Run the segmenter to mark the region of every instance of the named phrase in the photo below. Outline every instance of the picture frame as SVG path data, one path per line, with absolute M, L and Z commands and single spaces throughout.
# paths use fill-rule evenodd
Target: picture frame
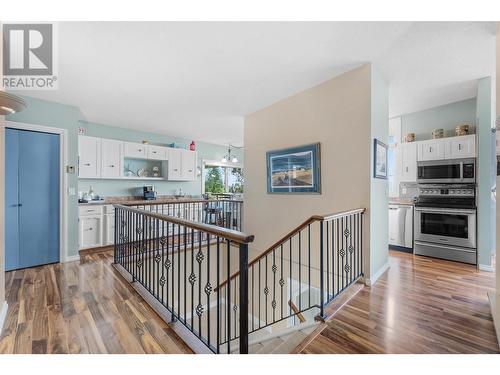
M 387 169 L 388 165 L 387 166 L 388 160 L 388 146 L 384 143 L 377 139 L 374 139 L 374 149 L 373 168 L 374 178 L 381 179 L 387 179 L 388 173 Z
M 271 151 L 266 152 L 267 176 L 267 192 L 270 194 L 321 194 L 320 142 L 306 145 Z

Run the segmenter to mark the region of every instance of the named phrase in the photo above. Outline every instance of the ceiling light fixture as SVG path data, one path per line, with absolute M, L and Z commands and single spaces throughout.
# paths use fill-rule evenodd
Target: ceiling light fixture
M 238 163 L 239 159 L 234 155 L 231 155 L 231 148 L 235 148 L 235 146 L 229 145 L 227 154 L 222 157 L 221 161 L 222 163 L 226 163 L 230 162 L 234 164 Z
M 0 115 L 8 115 L 16 113 L 26 109 L 27 105 L 23 98 L 1 91 L 0 92 Z

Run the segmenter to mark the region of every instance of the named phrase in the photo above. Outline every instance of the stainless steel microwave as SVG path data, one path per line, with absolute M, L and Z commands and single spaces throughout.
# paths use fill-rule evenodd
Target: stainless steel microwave
M 466 159 L 443 160 L 425 161 L 417 162 L 417 179 L 418 183 L 475 183 L 476 179 L 475 160 L 474 158 L 470 158 Z

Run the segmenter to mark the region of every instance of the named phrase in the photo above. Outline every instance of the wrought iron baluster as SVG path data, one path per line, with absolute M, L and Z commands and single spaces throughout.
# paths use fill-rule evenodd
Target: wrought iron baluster
M 326 288 L 326 298 L 327 302 L 329 300 L 330 292 L 329 286 L 330 284 L 328 280 L 329 280 L 329 274 L 330 270 L 329 265 L 329 243 L 330 245 L 329 238 L 329 229 L 328 222 L 324 222 L 321 224 L 325 223 L 326 225 L 326 251 L 326 273 L 327 277 Z
M 273 260 L 272 258 L 273 264 L 272 268 L 273 276 L 273 299 L 271 304 L 273 313 L 273 323 L 276 319 L 276 313 L 275 315 L 276 309 L 276 271 L 277 273 L 276 258 L 275 249 L 273 249 Z
M 281 288 L 281 319 L 285 318 L 284 317 L 284 288 L 285 282 L 283 276 L 284 265 L 283 252 L 283 244 L 281 244 L 280 247 L 280 279 L 279 283 Z
M 194 295 L 194 290 L 195 276 L 194 272 L 195 268 L 194 263 L 194 254 L 195 250 L 194 239 L 194 228 L 191 233 L 191 271 L 190 275 L 189 280 L 188 280 L 191 286 L 191 330 L 193 333 L 194 329 L 195 312 Z M 198 234 L 198 241 L 201 242 L 201 230 Z
M 227 251 L 227 265 L 226 280 L 228 280 L 227 285 L 226 305 L 227 333 L 227 342 L 228 354 L 231 353 L 230 347 L 231 335 L 231 296 L 230 263 L 230 240 L 227 240 L 226 253 Z
M 292 291 L 292 283 L 293 285 L 292 279 L 293 281 L 292 272 L 292 243 L 290 238 L 289 243 L 289 281 L 290 279 L 289 286 L 289 296 L 291 300 L 293 298 Z M 291 317 L 292 313 L 292 309 L 290 305 L 289 306 L 289 314 Z
M 202 275 L 202 264 L 204 257 L 202 251 L 202 243 L 201 238 L 198 244 L 198 252 L 196 258 L 198 265 L 198 304 L 196 310 L 196 312 L 198 316 L 198 333 L 201 337 L 202 331 L 202 324 L 201 317 L 203 313 L 202 299 L 201 295 Z
M 220 328 L 221 316 L 220 311 L 221 307 L 220 294 L 220 286 L 219 288 L 220 282 L 220 238 L 221 237 L 217 236 L 217 243 L 216 241 L 217 246 L 216 251 L 217 251 L 216 258 L 216 282 L 218 286 L 216 290 L 217 296 L 216 295 L 217 301 L 217 318 L 216 322 L 217 326 L 216 329 L 217 335 L 216 340 L 216 350 L 217 354 L 220 353 L 221 332 Z
M 181 261 L 181 225 L 178 225 L 177 242 L 177 317 L 180 321 L 182 319 L 181 304 L 181 275 L 182 271 L 181 266 L 182 268 Z
M 187 227 L 183 225 L 183 233 L 184 255 L 184 264 L 183 262 L 184 268 L 183 286 L 184 298 L 184 322 L 187 323 L 187 282 L 186 284 L 187 278 Z
M 324 318 L 324 292 L 325 294 L 324 285 L 324 233 L 324 229 L 323 227 L 324 221 L 320 221 L 320 316 Z
M 268 295 L 269 291 L 268 284 L 268 257 L 266 254 L 265 259 L 265 286 L 264 290 L 265 298 L 265 321 L 266 327 L 268 324 Z
M 353 231 L 352 224 L 352 215 L 349 215 L 349 231 L 350 229 L 349 238 L 349 284 L 351 284 L 353 280 L 353 254 L 354 250 L 352 244 Z
M 339 235 L 340 229 L 339 230 L 340 223 L 340 219 L 336 219 L 337 233 L 337 248 L 336 252 L 337 258 L 337 287 L 336 294 L 338 294 L 340 287 L 340 240 L 341 240 Z
M 301 232 L 303 231 L 299 231 L 298 236 L 298 259 L 299 265 L 298 263 L 299 269 L 298 268 L 299 286 L 299 310 L 302 311 L 302 277 L 301 279 L 302 272 L 301 267 L 302 269 L 302 263 L 301 248 L 302 250 L 301 241 L 302 243 Z
M 311 305 L 311 257 L 311 226 L 309 223 L 308 228 L 308 289 L 309 287 L 308 294 L 308 301 L 310 307 Z
M 258 264 L 258 269 L 259 267 L 258 276 L 258 306 L 259 328 L 261 328 L 261 320 L 262 322 L 261 315 L 261 303 L 262 299 L 261 294 L 261 260 L 259 257 Z
M 208 238 L 207 243 L 207 251 L 206 249 L 207 257 L 206 267 L 207 277 L 206 275 L 207 282 L 204 290 L 206 295 L 207 301 L 207 320 L 206 318 L 207 324 L 207 335 L 208 339 L 207 340 L 209 348 L 210 346 L 211 341 L 210 339 L 211 335 L 210 334 L 210 295 L 212 291 L 212 287 L 210 281 L 210 238 Z M 200 280 L 201 282 L 201 277 Z

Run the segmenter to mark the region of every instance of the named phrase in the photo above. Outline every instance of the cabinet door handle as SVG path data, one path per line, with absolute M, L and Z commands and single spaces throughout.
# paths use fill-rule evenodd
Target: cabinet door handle
M 138 149 L 139 152 L 142 152 L 142 149 Z
M 114 168 L 115 166 L 116 165 L 111 165 L 108 167 Z
M 459 142 L 458 146 L 458 150 L 462 150 L 462 146 Z
M 406 172 L 408 172 L 408 167 L 406 167 Z
M 92 164 L 88 163 L 85 163 L 84 166 L 90 166 Z

